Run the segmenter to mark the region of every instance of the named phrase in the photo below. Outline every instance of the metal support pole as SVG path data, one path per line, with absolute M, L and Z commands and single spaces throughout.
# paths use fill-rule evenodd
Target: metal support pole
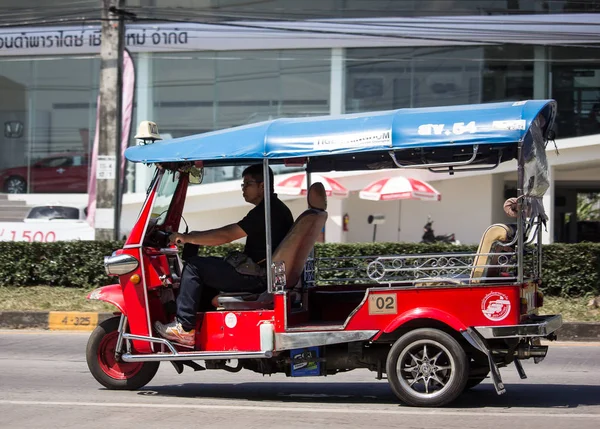
M 517 250 L 518 272 L 517 279 L 518 283 L 523 283 L 524 273 L 524 245 L 525 241 L 523 237 L 524 229 L 523 197 L 524 185 L 524 163 L 522 150 L 523 142 L 521 141 L 518 145 L 518 153 L 517 158 L 518 162 L 517 181 L 517 196 L 518 200 L 517 207 Z
M 116 239 L 118 232 L 115 227 L 117 223 L 115 220 L 118 215 L 115 209 L 115 203 L 119 189 L 116 185 L 118 164 L 116 156 L 120 143 L 121 126 L 120 122 L 121 112 L 120 102 L 122 90 L 119 85 L 122 66 L 123 35 L 120 30 L 122 20 L 112 10 L 122 8 L 123 0 L 102 0 L 102 21 L 101 64 L 99 94 L 100 95 L 98 132 L 99 136 L 98 149 L 98 162 L 96 171 L 96 223 L 95 238 L 99 240 Z
M 271 271 L 272 257 L 272 247 L 271 224 L 271 199 L 270 201 L 271 194 L 270 190 L 273 185 L 270 180 L 268 159 L 263 159 L 263 173 L 264 195 L 265 220 L 266 242 L 266 267 L 268 292 L 273 292 L 273 276 Z
M 116 144 L 115 181 L 114 210 L 114 240 L 119 240 L 120 236 L 120 220 L 122 195 L 123 189 L 121 175 L 121 161 L 122 155 L 121 151 L 123 123 L 122 119 L 123 97 L 123 63 L 125 39 L 125 28 L 124 15 L 118 11 L 118 20 L 117 71 L 116 116 Z M 121 0 L 122 5 L 118 6 L 119 10 L 124 4 L 126 0 Z

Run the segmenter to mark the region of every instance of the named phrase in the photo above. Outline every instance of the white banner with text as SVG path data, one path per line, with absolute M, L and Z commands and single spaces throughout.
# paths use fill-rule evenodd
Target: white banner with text
M 85 222 L 76 222 L 50 221 L 48 222 L 0 222 L 0 241 L 42 242 L 68 241 L 77 240 L 94 240 L 95 236 L 94 229 Z

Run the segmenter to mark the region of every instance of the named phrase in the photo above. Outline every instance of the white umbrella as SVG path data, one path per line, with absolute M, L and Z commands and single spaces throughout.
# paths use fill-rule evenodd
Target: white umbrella
M 368 185 L 360 191 L 359 196 L 362 199 L 377 201 L 382 201 L 408 199 L 413 199 L 427 201 L 441 201 L 441 194 L 429 184 L 421 180 L 400 176 L 396 176 L 378 180 Z
M 307 194 L 307 182 L 306 173 L 299 173 L 282 179 L 276 183 L 274 188 L 276 193 L 281 194 L 298 196 Z M 336 180 L 320 174 L 313 173 L 311 176 L 311 184 L 317 182 L 321 182 L 324 186 L 327 196 L 330 196 L 344 198 L 348 197 L 349 191 Z

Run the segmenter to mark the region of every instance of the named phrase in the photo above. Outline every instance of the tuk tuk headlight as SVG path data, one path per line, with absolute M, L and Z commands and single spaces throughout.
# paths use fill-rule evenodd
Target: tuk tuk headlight
M 114 276 L 126 274 L 131 272 L 135 270 L 139 265 L 139 261 L 135 257 L 125 254 L 120 255 L 115 255 L 108 257 L 108 256 L 104 258 L 104 264 L 106 273 L 110 276 Z

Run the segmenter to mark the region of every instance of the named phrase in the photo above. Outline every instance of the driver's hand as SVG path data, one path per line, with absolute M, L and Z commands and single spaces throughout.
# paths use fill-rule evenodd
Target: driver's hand
M 176 232 L 172 232 L 169 236 L 169 244 L 181 245 L 185 244 L 185 234 L 183 234 Z

